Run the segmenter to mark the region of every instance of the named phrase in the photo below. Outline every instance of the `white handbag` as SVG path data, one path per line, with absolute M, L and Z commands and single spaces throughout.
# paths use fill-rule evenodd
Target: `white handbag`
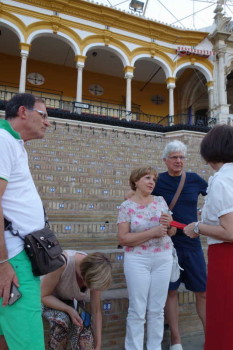
M 175 282 L 179 279 L 180 275 L 180 270 L 182 270 L 183 271 L 184 269 L 180 267 L 179 263 L 178 262 L 178 258 L 176 250 L 173 244 L 172 251 L 173 261 L 172 265 L 172 269 L 171 273 L 170 282 Z

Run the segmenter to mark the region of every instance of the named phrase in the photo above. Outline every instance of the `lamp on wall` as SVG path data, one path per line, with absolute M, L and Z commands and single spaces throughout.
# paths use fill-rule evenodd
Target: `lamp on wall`
M 136 0 L 131 0 L 129 7 L 129 9 L 134 11 L 135 12 L 143 12 L 144 3 L 140 1 Z

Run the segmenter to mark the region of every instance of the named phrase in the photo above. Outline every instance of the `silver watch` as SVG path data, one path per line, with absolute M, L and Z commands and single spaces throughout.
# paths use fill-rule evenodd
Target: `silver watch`
M 193 231 L 195 232 L 193 233 L 200 234 L 199 225 L 200 222 L 199 221 L 195 223 Z

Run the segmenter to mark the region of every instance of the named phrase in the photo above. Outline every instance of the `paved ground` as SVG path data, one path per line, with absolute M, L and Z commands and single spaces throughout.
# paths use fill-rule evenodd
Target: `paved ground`
M 183 350 L 203 350 L 204 341 L 204 337 L 203 334 L 199 334 L 197 335 L 193 335 L 187 336 L 182 338 L 182 342 Z M 169 345 L 163 344 L 162 349 L 165 350 L 169 350 Z

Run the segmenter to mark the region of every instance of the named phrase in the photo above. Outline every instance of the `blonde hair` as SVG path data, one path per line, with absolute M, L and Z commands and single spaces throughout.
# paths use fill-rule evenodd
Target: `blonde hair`
M 143 167 L 135 169 L 131 172 L 131 174 L 129 180 L 130 186 L 133 191 L 137 190 L 136 189 L 136 187 L 135 183 L 141 178 L 146 175 L 153 175 L 155 176 L 155 180 L 157 179 L 158 175 L 157 171 L 154 168 L 150 167 Z
M 111 264 L 108 258 L 103 254 L 99 252 L 95 252 L 87 255 L 82 261 L 80 265 L 80 269 L 82 277 L 86 284 L 88 288 L 101 291 L 107 289 L 110 285 L 112 281 L 112 269 Z

